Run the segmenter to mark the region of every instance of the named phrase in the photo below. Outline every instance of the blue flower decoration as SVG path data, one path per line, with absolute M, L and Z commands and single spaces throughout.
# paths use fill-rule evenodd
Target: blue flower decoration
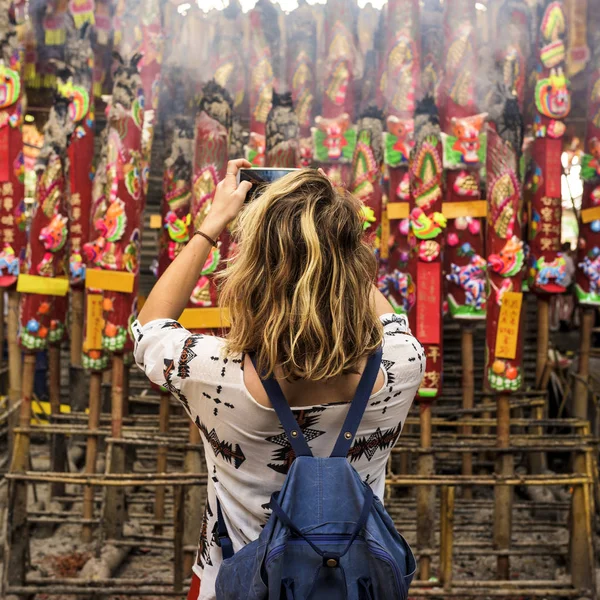
M 32 333 L 36 333 L 38 332 L 40 328 L 40 324 L 37 320 L 33 319 L 30 319 L 26 325 L 26 328 L 28 332 Z
M 600 232 L 600 220 L 596 220 L 592 221 L 590 226 L 592 231 L 595 233 L 596 233 Z

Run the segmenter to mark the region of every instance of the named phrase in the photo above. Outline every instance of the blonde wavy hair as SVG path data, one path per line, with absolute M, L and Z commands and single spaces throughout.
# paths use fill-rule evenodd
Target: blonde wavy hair
M 344 373 L 357 372 L 362 359 L 382 343 L 383 330 L 370 297 L 378 268 L 373 249 L 363 235 L 362 203 L 348 193 L 334 188 L 328 179 L 314 170 L 306 169 L 286 176 L 265 187 L 264 192 L 243 210 L 233 228 L 232 235 L 237 247 L 227 267 L 219 276 L 222 281 L 220 304 L 229 308 L 231 325 L 226 341 L 227 354 L 255 352 L 259 371 L 271 376 L 278 365 L 286 379 L 327 380 Z

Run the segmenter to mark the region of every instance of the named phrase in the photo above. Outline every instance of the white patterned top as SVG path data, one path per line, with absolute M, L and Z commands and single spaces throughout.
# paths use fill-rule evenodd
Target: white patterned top
M 214 584 L 222 558 L 221 550 L 215 542 L 217 538 L 216 500 L 218 496 L 235 552 L 257 537 L 269 516 L 268 504 L 271 494 L 281 488 L 294 455 L 273 409 L 262 406 L 253 399 L 244 385 L 243 372 L 243 355 L 224 357 L 224 339 L 212 335 L 192 334 L 174 320 L 155 320 L 142 327 L 137 321 L 131 326 L 135 337 L 135 361 L 152 382 L 168 389 L 178 398 L 201 432 L 209 475 L 207 498 L 194 571 L 201 580 L 200 600 L 213 600 L 215 596 Z M 424 349 L 410 332 L 407 317 L 389 313 L 381 317 L 384 327 L 382 370 L 384 374 L 384 385 L 370 400 L 348 457 L 352 465 L 380 498 L 384 494 L 386 464 L 392 448 L 397 441 L 425 369 Z M 328 456 L 332 450 L 348 410 L 348 404 L 335 403 L 295 409 L 294 414 L 315 456 Z

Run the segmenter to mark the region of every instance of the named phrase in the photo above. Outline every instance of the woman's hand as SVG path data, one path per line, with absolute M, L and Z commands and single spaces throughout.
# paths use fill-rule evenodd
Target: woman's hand
M 229 223 L 235 219 L 243 207 L 246 196 L 253 185 L 248 181 L 243 181 L 237 186 L 237 174 L 240 168 L 251 168 L 251 163 L 244 159 L 237 159 L 228 162 L 226 176 L 217 186 L 210 210 L 205 220 L 220 225 L 223 230 Z M 200 230 L 203 230 L 204 223 Z

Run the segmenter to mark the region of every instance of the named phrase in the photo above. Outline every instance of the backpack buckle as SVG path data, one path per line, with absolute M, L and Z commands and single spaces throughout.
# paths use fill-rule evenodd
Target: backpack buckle
M 323 566 L 331 568 L 337 568 L 339 565 L 340 555 L 338 554 L 325 552 L 322 557 L 323 559 Z

